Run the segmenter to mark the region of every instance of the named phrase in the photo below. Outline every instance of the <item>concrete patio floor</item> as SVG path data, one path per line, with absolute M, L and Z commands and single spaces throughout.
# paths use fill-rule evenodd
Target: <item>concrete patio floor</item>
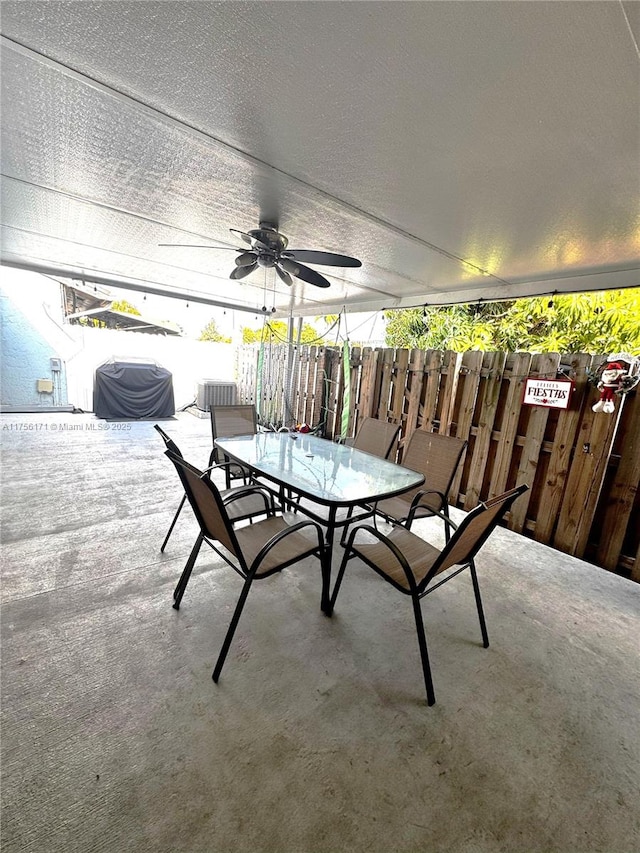
M 171 593 L 197 531 L 190 510 L 184 513 L 163 556 L 158 550 L 180 495 L 178 481 L 150 421 L 110 425 L 89 415 L 1 415 L 2 458 L 2 853 L 71 853 L 75 851 L 174 853 L 365 853 L 490 853 L 494 851 L 636 853 L 640 850 L 640 586 L 500 528 L 477 560 L 492 646 L 482 649 L 470 580 L 463 575 L 422 602 L 438 700 L 433 709 L 426 706 L 410 602 L 359 563 L 350 565 L 332 620 L 320 613 L 320 571 L 312 561 L 254 585 L 218 686 L 210 676 L 242 582 L 213 552 L 203 550 L 179 613 L 171 608 Z M 185 413 L 163 423 L 190 461 L 205 466 L 211 444 L 209 422 Z M 439 542 L 440 526 L 421 521 L 415 531 Z

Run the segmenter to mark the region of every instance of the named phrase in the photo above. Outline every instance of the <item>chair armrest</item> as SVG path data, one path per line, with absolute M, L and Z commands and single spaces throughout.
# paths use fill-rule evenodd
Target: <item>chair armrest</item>
M 359 531 L 365 531 L 371 534 L 389 549 L 405 573 L 410 589 L 416 586 L 414 577 L 410 567 L 404 555 L 396 545 L 387 536 L 371 525 L 359 525 L 351 533 L 345 546 L 345 550 L 357 553 L 353 547 L 355 538 Z
M 242 478 L 246 486 L 247 480 L 251 481 L 252 475 L 248 469 L 240 463 L 234 461 L 230 461 L 211 464 L 212 454 L 209 459 L 209 466 L 202 472 L 209 474 L 212 470 L 217 469 L 231 468 L 233 467 L 241 469 L 242 473 Z
M 272 537 L 263 547 L 255 557 L 249 570 L 250 574 L 255 573 L 261 563 L 272 549 L 280 542 L 289 535 L 302 529 L 310 526 L 314 528 L 317 534 L 318 540 L 318 549 L 321 555 L 324 550 L 324 539 L 321 528 L 314 522 L 309 520 L 300 522 L 281 531 Z
M 440 498 L 441 504 L 444 504 L 446 499 L 443 493 L 437 490 L 433 489 L 424 489 L 416 493 L 413 498 L 411 504 L 412 508 L 416 507 L 417 508 L 425 497 L 431 495 L 436 495 Z
M 270 509 L 275 512 L 275 507 L 272 495 L 263 487 L 252 485 L 239 486 L 233 490 L 232 494 L 228 495 L 223 499 L 223 503 L 226 507 L 235 501 L 244 498 L 253 493 L 259 494 L 264 498 L 267 515 Z

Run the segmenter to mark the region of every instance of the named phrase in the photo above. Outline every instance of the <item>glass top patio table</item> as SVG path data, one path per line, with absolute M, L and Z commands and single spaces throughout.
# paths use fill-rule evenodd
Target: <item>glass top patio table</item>
M 321 561 L 322 585 L 321 607 L 327 616 L 331 615 L 331 577 L 334 534 L 337 528 L 344 527 L 372 515 L 373 510 L 365 506 L 386 497 L 399 495 L 424 483 L 424 475 L 365 452 L 308 434 L 294 433 L 257 433 L 259 434 L 216 439 L 215 444 L 226 457 L 252 470 L 263 478 L 279 485 L 281 506 L 294 506 L 321 524 L 325 531 L 325 546 Z M 313 503 L 328 506 L 328 516 L 321 518 L 308 506 L 303 508 L 290 498 L 290 493 L 309 498 Z M 355 517 L 350 515 L 351 508 L 362 504 L 366 514 Z M 336 515 L 339 508 L 350 508 L 347 517 L 339 520 Z
M 216 444 L 223 454 L 288 489 L 317 503 L 334 507 L 347 507 L 401 494 L 424 483 L 423 475 L 394 463 L 356 449 L 308 434 L 292 433 L 259 433 L 252 435 L 216 439 Z

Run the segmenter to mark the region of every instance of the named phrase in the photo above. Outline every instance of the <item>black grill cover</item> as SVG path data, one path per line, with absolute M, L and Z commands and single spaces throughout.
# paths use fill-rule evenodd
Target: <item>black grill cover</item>
M 114 419 L 123 418 L 151 419 L 170 417 L 175 414 L 175 407 L 171 373 L 154 362 L 148 363 L 142 362 L 109 360 L 96 369 L 94 381 L 94 412 L 97 417 Z

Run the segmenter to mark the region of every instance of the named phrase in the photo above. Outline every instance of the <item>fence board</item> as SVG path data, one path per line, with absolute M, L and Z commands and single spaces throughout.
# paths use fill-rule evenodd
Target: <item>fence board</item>
M 589 391 L 587 371 L 591 363 L 591 355 L 579 354 L 561 357 L 561 363 L 571 360 L 571 374 L 574 381 L 574 385 L 569 408 L 560 412 L 557 424 L 543 491 L 545 500 L 541 502 L 535 524 L 534 537 L 537 541 L 546 542 L 551 540 L 565 492 L 571 457 L 574 447 L 585 398 Z
M 315 386 L 315 373 L 316 357 L 317 348 L 314 346 L 306 347 L 307 367 L 304 377 L 304 397 L 301 418 L 301 422 L 311 425 L 313 422 L 313 390 Z
M 460 393 L 459 413 L 456 425 L 456 436 L 468 442 L 470 438 L 474 412 L 480 383 L 480 377 L 483 359 L 483 353 L 478 351 L 464 353 L 462 360 L 459 385 Z M 457 504 L 466 456 L 463 456 L 453 481 L 451 492 L 454 497 L 454 502 Z M 467 447 L 465 455 L 470 451 Z
M 313 393 L 313 401 L 312 418 L 309 423 L 315 427 L 321 426 L 324 435 L 325 400 L 326 386 L 326 369 L 327 357 L 326 348 L 319 346 L 316 352 L 315 382 Z
M 360 401 L 360 414 L 362 418 L 371 417 L 374 410 L 374 398 L 376 374 L 378 355 L 379 350 L 373 350 L 369 347 L 365 347 L 362 353 L 362 357 Z
M 396 424 L 401 426 L 405 403 L 405 393 L 408 376 L 409 350 L 405 349 L 397 350 L 392 379 L 391 412 L 391 420 Z
M 509 528 L 517 532 L 522 532 L 525 525 L 530 500 L 533 493 L 532 488 L 537 470 L 550 409 L 540 406 L 531 406 L 525 438 L 516 475 L 516 486 L 526 483 L 530 488 L 513 506 L 509 521 Z M 531 365 L 531 375 L 543 378 L 555 378 L 560 360 L 559 354 L 539 354 L 533 357 Z
M 394 350 L 387 348 L 382 351 L 379 361 L 380 380 L 377 415 L 378 419 L 386 421 L 389 415 L 389 402 L 392 376 L 394 357 Z
M 442 365 L 443 353 L 436 350 L 427 350 L 424 374 L 425 374 L 426 387 L 420 428 L 432 432 L 434 428 L 436 417 L 437 403 L 440 385 L 440 372 Z
M 489 492 L 489 498 L 500 494 L 506 490 L 509 472 L 516 438 L 525 378 L 529 373 L 532 355 L 528 353 L 515 353 L 512 370 L 508 380 L 509 384 L 503 417 L 500 429 L 500 439 L 496 452 L 496 457 Z
M 413 432 L 417 427 L 420 411 L 420 402 L 422 393 L 424 378 L 425 354 L 423 350 L 412 349 L 410 352 L 410 357 L 408 365 L 408 402 L 406 418 L 404 426 L 404 430 L 401 437 L 408 440 Z
M 623 434 L 620 461 L 609 493 L 606 512 L 597 553 L 597 561 L 599 565 L 611 570 L 616 568 L 640 481 L 640 431 L 637 427 L 640 422 L 640 393 L 636 392 L 625 401 L 625 415 L 629 415 L 629 429 Z
M 500 395 L 500 391 L 507 357 L 505 353 L 488 353 L 484 356 L 481 382 L 483 386 L 482 407 L 476 434 L 464 502 L 464 509 L 469 510 L 478 505 L 482 489 L 485 467 Z
M 620 401 L 615 412 L 610 415 L 592 412 L 591 405 L 597 398 L 593 392 L 588 397 L 577 438 L 577 445 L 568 476 L 565 497 L 561 509 L 557 529 L 553 540 L 555 546 L 567 553 L 582 557 L 586 547 L 594 513 L 602 486 L 617 424 L 624 401 Z
M 450 435 L 454 409 L 457 393 L 460 370 L 462 363 L 462 354 L 451 351 L 446 351 L 445 355 L 443 368 L 446 376 L 446 382 L 444 390 L 441 394 L 440 412 L 439 419 L 440 423 L 439 430 L 440 434 Z
M 355 432 L 355 418 L 360 371 L 361 360 L 359 347 L 353 347 L 350 352 L 350 405 L 349 409 L 348 436 L 353 436 Z
M 340 355 L 340 351 L 336 349 L 327 349 L 328 363 L 328 367 L 327 372 L 328 376 L 329 416 L 328 424 L 329 428 L 329 436 L 333 438 L 340 434 L 340 419 L 342 399 L 342 388 L 343 374 Z

